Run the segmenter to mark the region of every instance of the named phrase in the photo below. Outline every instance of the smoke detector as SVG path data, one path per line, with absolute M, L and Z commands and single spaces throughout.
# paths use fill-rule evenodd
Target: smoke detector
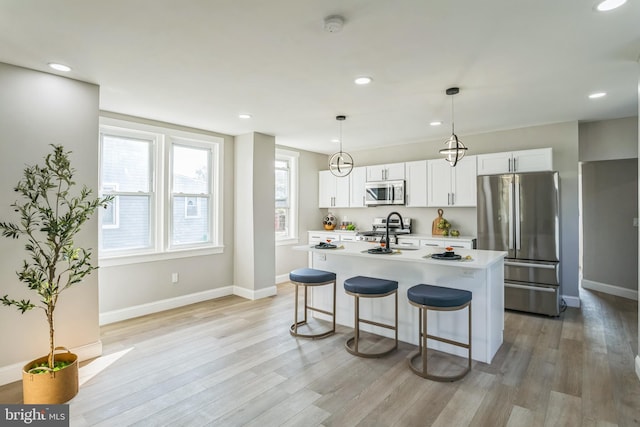
M 333 33 L 339 32 L 342 30 L 344 23 L 344 18 L 338 15 L 334 15 L 327 17 L 324 21 L 324 29 L 326 32 Z

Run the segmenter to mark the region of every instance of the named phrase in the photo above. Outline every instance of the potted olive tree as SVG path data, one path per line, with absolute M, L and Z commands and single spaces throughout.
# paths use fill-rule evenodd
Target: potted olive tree
M 29 299 L 16 300 L 4 295 L 0 300 L 4 306 L 14 306 L 23 313 L 35 308 L 42 309 L 46 317 L 49 330 L 49 354 L 29 363 L 23 368 L 23 387 L 24 403 L 37 404 L 53 404 L 66 402 L 75 396 L 78 390 L 78 369 L 77 356 L 64 348 L 56 347 L 54 329 L 54 312 L 61 293 L 80 282 L 96 268 L 90 262 L 91 250 L 77 247 L 73 239 L 99 206 L 106 206 L 111 197 L 99 198 L 92 197 L 92 191 L 85 186 L 78 190 L 73 180 L 74 170 L 70 164 L 69 153 L 60 145 L 52 145 L 53 152 L 45 156 L 44 165 L 27 166 L 15 189 L 21 198 L 11 205 L 19 217 L 19 222 L 0 222 L 0 228 L 3 236 L 16 239 L 26 239 L 25 248 L 27 258 L 23 262 L 22 267 L 17 273 L 18 279 L 37 295 L 39 302 L 32 303 Z

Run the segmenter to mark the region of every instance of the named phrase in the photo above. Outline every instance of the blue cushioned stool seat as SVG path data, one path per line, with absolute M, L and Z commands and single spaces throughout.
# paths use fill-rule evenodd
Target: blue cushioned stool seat
M 319 283 L 335 281 L 336 279 L 336 273 L 330 272 L 309 268 L 302 268 L 291 271 L 289 275 L 291 281 L 303 283 Z
M 398 289 L 398 283 L 397 281 L 361 276 L 355 276 L 344 281 L 344 287 L 347 292 L 362 294 L 387 294 Z
M 433 307 L 454 307 L 463 305 L 472 300 L 472 293 L 468 291 L 429 285 L 421 284 L 411 287 L 408 291 L 408 299 L 413 302 L 421 305 L 425 305 Z
M 291 271 L 289 275 L 290 281 L 295 287 L 295 303 L 294 322 L 290 327 L 290 334 L 295 337 L 308 338 L 323 338 L 335 333 L 336 315 L 336 273 L 310 268 L 302 268 Z M 312 306 L 309 301 L 309 288 L 312 288 L 329 284 L 333 285 L 333 292 L 332 305 L 331 309 L 322 309 L 316 306 Z M 331 329 L 321 325 L 318 331 L 315 327 L 320 322 L 315 322 L 309 323 L 307 314 L 309 310 L 331 316 Z M 300 286 L 304 288 L 304 313 L 302 321 L 298 319 L 299 291 Z
M 416 374 L 428 379 L 439 381 L 454 381 L 462 378 L 471 370 L 472 340 L 472 313 L 471 308 L 472 292 L 458 289 L 423 284 L 419 284 L 408 289 L 407 296 L 410 304 L 418 307 L 419 341 L 418 350 L 409 355 L 408 362 L 411 369 Z M 466 349 L 468 353 L 466 366 L 453 375 L 436 375 L 428 369 L 427 343 L 429 339 Z M 449 312 L 466 309 L 467 307 L 468 327 L 468 341 L 464 342 L 428 333 L 427 324 L 428 311 L 441 312 L 441 315 L 450 316 L 442 312 Z
M 348 352 L 357 356 L 369 358 L 381 357 L 386 355 L 397 349 L 398 343 L 398 282 L 393 280 L 382 279 L 363 276 L 355 276 L 344 281 L 344 289 L 347 294 L 354 296 L 354 336 L 350 338 L 345 342 L 345 346 Z M 394 294 L 395 321 L 393 325 L 386 323 L 377 322 L 371 319 L 363 319 L 360 315 L 360 299 L 365 298 L 369 299 L 386 297 Z M 363 323 L 388 329 L 394 331 L 395 337 L 390 345 L 385 345 L 385 349 L 381 350 L 372 350 L 362 351 L 361 346 L 360 323 Z M 391 340 L 389 338 L 384 338 L 383 341 Z

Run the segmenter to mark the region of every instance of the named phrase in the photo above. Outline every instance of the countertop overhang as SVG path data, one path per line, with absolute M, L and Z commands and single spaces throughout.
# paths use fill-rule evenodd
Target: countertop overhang
M 313 244 L 302 245 L 293 247 L 294 250 L 328 254 L 339 256 L 347 256 L 360 257 L 379 260 L 383 262 L 390 260 L 394 261 L 420 263 L 427 265 L 431 264 L 464 269 L 485 269 L 498 262 L 504 258 L 508 253 L 499 251 L 477 250 L 456 248 L 455 253 L 461 255 L 462 260 L 439 260 L 428 257 L 434 253 L 440 253 L 444 251 L 444 248 L 435 248 L 435 247 L 415 249 L 410 250 L 393 245 L 391 247 L 395 252 L 391 254 L 371 254 L 366 251 L 379 245 L 368 242 L 338 242 L 336 249 L 325 249 L 315 248 Z M 465 259 L 466 256 L 471 256 L 470 260 Z

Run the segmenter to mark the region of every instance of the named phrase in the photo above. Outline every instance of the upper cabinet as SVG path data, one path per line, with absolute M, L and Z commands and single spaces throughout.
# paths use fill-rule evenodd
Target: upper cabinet
M 447 206 L 466 207 L 471 207 L 476 206 L 476 179 L 477 173 L 476 160 L 476 156 L 468 156 L 459 161 L 455 167 L 451 167 L 449 163 L 442 159 L 436 159 L 427 161 L 428 176 L 428 206 L 433 207 L 443 207 Z
M 427 207 L 427 196 L 428 192 L 427 183 L 427 161 L 425 160 L 405 162 L 406 184 L 406 207 Z
M 349 207 L 365 207 L 365 194 L 366 172 L 366 167 L 362 166 L 363 167 L 355 167 L 349 176 L 350 180 L 350 196 Z
M 536 149 L 496 153 L 477 155 L 477 175 L 483 175 L 519 172 L 550 171 L 553 170 L 552 153 L 552 148 L 543 148 L 541 149 Z
M 367 176 L 367 181 L 405 180 L 405 163 L 395 163 L 393 164 L 366 166 Z
M 350 189 L 350 177 L 336 177 L 328 170 L 319 172 L 319 208 L 349 207 Z

